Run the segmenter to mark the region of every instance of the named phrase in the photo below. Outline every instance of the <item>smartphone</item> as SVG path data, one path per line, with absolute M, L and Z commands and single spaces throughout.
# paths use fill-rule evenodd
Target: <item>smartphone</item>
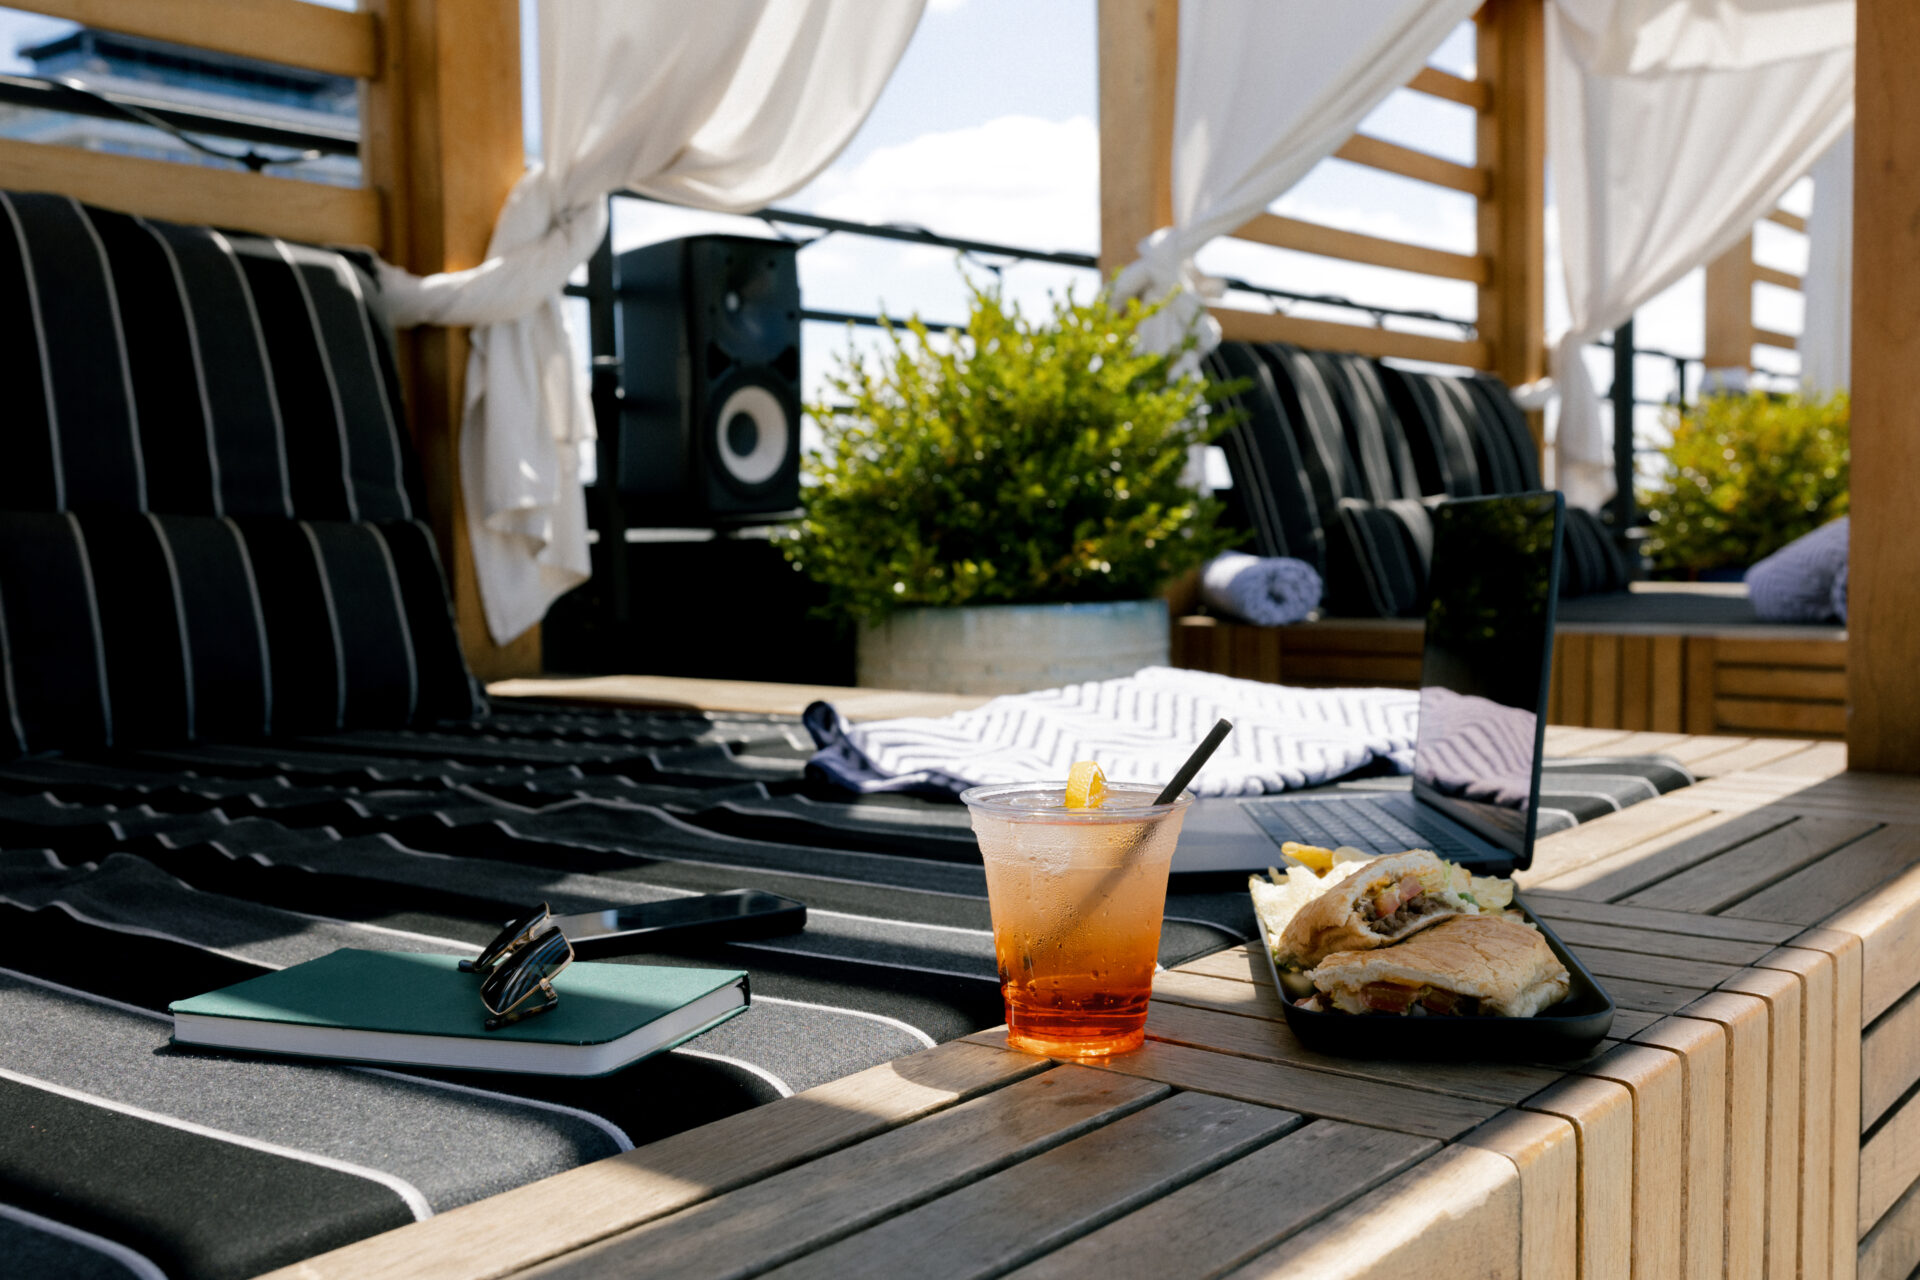
M 804 903 L 767 892 L 747 889 L 633 905 L 553 917 L 581 958 L 639 953 L 667 945 L 766 937 L 799 931 L 807 922 Z

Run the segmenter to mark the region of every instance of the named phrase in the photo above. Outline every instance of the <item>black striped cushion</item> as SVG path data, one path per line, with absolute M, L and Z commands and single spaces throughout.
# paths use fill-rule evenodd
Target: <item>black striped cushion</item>
M 1316 505 L 1324 522 L 1330 520 L 1341 499 L 1369 497 L 1346 442 L 1344 425 L 1325 378 L 1308 353 L 1287 344 L 1259 344 L 1255 349 L 1267 363 L 1280 404 L 1293 431 L 1295 442 Z
M 1426 495 L 1477 496 L 1484 492 L 1468 416 L 1461 412 L 1461 398 L 1448 393 L 1446 377 L 1380 366 L 1381 380 L 1408 438 L 1421 492 Z
M 1337 522 L 1329 532 L 1328 611 L 1341 616 L 1390 617 L 1415 616 L 1423 612 L 1432 550 L 1432 521 L 1426 506 L 1418 500 L 1398 500 L 1377 504 L 1349 498 L 1339 505 Z
M 82 205 L 62 195 L 0 191 L 0 374 L 9 390 L 8 464 L 0 469 L 0 651 L 6 670 L 0 748 L 26 752 L 406 724 L 475 714 L 479 704 L 453 632 L 444 579 L 425 527 L 388 328 L 373 277 L 354 255 L 255 235 L 164 223 Z
M 1361 492 L 1356 495 L 1376 502 L 1420 497 L 1418 481 L 1407 441 L 1379 380 L 1376 363 L 1366 357 L 1350 353 L 1309 353 L 1324 377 L 1340 416 L 1350 456 L 1354 459 Z
M 1479 430 L 1505 447 L 1518 478 L 1520 493 L 1541 490 L 1538 448 L 1522 412 L 1504 381 L 1492 374 L 1476 373 L 1466 380 L 1467 388 L 1480 409 Z
M 1566 515 L 1561 590 L 1561 596 L 1572 597 L 1625 591 L 1632 576 L 1631 565 L 1616 543 L 1611 531 L 1594 512 L 1569 506 Z
M 1208 375 L 1226 381 L 1245 381 L 1245 388 L 1230 398 L 1229 409 L 1238 413 L 1220 439 L 1233 481 L 1233 492 L 1242 522 L 1254 535 L 1254 550 L 1261 556 L 1298 558 L 1324 573 L 1326 541 L 1319 512 L 1289 419 L 1266 363 L 1245 343 L 1225 343 L 1208 357 Z
M 15 751 L 250 738 L 473 716 L 481 709 L 453 638 L 431 534 L 419 522 L 321 522 L 108 512 L 72 513 L 0 512 L 0 707 Z
M 372 278 L 347 255 L 264 237 L 163 223 L 83 206 L 63 195 L 0 192 L 0 364 L 12 399 L 11 464 L 0 473 L 0 508 L 43 510 L 111 508 L 211 515 L 278 515 L 312 519 L 406 519 L 422 513 L 411 489 L 393 358 Z

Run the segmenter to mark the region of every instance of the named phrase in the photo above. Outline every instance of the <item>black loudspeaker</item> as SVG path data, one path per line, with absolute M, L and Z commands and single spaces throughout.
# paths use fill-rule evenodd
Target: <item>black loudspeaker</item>
M 800 300 L 795 243 L 735 236 L 704 235 L 652 244 L 617 256 L 616 271 L 622 387 L 616 477 L 628 526 L 720 526 L 791 516 L 799 506 L 800 398 Z

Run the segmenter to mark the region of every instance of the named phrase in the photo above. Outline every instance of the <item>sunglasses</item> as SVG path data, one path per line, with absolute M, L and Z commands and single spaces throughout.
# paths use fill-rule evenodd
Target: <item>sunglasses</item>
M 573 947 L 553 921 L 545 903 L 507 923 L 501 932 L 475 960 L 459 962 L 461 971 L 484 974 L 480 995 L 488 1014 L 484 1029 L 492 1031 L 549 1010 L 558 1004 L 558 995 L 550 980 L 574 960 Z M 538 1003 L 528 1003 L 538 994 L 544 998 Z

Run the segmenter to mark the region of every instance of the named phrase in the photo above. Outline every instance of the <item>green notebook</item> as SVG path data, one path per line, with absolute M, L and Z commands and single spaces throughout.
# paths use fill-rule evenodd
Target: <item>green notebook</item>
M 747 975 L 740 971 L 575 962 L 552 981 L 561 999 L 552 1010 L 492 1032 L 485 1031 L 479 976 L 458 971 L 457 956 L 343 949 L 317 959 L 170 1005 L 176 1043 L 306 1056 L 426 1066 L 578 1076 L 600 1076 L 683 1042 L 744 1011 L 749 1001 Z

